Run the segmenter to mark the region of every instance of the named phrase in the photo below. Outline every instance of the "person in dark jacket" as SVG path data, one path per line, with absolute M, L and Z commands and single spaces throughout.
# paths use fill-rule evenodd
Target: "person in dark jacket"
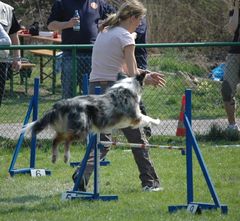
M 66 0 L 56 0 L 52 6 L 51 13 L 49 17 L 47 22 L 49 30 L 57 31 L 61 32 L 62 36 L 62 44 L 94 44 L 98 33 L 98 21 L 106 18 L 108 14 L 110 14 L 116 10 L 108 4 L 103 0 L 88 0 L 84 1 Z M 62 86 L 62 98 L 69 98 L 74 96 L 74 74 L 72 68 L 72 51 L 68 49 L 64 49 L 62 57 L 62 74 L 61 78 Z M 91 70 L 91 61 L 92 49 L 87 49 L 82 48 L 77 51 L 77 76 L 78 82 L 80 89 L 80 94 L 82 87 L 82 78 L 83 74 L 90 74 Z M 73 27 L 80 22 L 80 30 L 76 31 Z M 74 17 L 75 11 L 76 9 L 79 14 L 79 18 Z

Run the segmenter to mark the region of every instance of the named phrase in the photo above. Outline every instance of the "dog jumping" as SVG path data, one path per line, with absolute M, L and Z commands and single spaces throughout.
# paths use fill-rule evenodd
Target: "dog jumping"
M 137 128 L 147 126 L 151 124 L 158 125 L 161 121 L 158 119 L 154 119 L 141 113 L 139 105 L 143 89 L 146 73 L 144 72 L 139 75 L 132 77 L 125 78 L 116 82 L 113 86 L 106 90 L 105 94 L 99 95 L 94 95 L 78 96 L 68 99 L 64 99 L 55 103 L 51 109 L 47 111 L 41 119 L 28 124 L 23 127 L 22 132 L 31 131 L 36 134 L 37 134 L 49 126 L 56 132 L 56 134 L 53 140 L 52 149 L 52 162 L 55 163 L 57 159 L 59 143 L 64 142 L 64 162 L 67 163 L 70 157 L 70 145 L 73 140 L 84 140 L 90 132 L 97 133 L 111 133 L 112 129 L 120 129 L 128 127 Z

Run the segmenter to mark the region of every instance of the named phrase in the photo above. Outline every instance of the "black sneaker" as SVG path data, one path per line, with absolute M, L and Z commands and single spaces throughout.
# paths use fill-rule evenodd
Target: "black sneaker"
M 81 178 L 80 184 L 77 190 L 78 191 L 86 192 L 87 190 L 85 183 L 84 177 L 82 180 Z M 73 173 L 72 178 L 72 179 L 74 183 L 75 184 L 77 180 L 78 171 L 77 170 Z
M 155 192 L 161 191 L 165 190 L 161 187 L 152 187 L 146 186 L 142 188 L 143 192 Z

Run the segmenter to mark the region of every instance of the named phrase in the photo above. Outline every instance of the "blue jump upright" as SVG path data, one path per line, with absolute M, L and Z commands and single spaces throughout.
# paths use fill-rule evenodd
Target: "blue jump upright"
M 90 136 L 88 145 L 80 167 L 78 175 L 72 191 L 66 191 L 66 193 L 63 193 L 63 198 L 66 199 L 73 199 L 94 200 L 101 200 L 105 201 L 118 200 L 118 196 L 114 195 L 100 195 L 100 178 L 99 174 L 100 170 L 100 150 L 101 146 L 100 141 L 100 134 L 91 134 Z M 94 179 L 93 192 L 88 192 L 78 191 L 78 187 L 80 186 L 80 183 L 87 165 L 87 162 L 92 148 L 94 148 Z
M 13 156 L 9 169 L 9 172 L 12 177 L 16 174 L 30 174 L 31 170 L 35 169 L 36 153 L 36 144 L 37 140 L 35 134 L 32 134 L 31 143 L 30 163 L 30 165 L 28 168 L 16 169 L 14 167 L 20 150 L 24 139 L 25 132 L 22 132 L 19 137 Z M 29 103 L 29 105 L 27 113 L 24 121 L 23 126 L 27 124 L 29 121 L 32 112 L 32 121 L 33 121 L 37 120 L 38 116 L 38 107 L 39 87 L 39 78 L 35 78 L 34 81 L 34 94 Z M 51 173 L 49 170 L 45 170 L 46 175 L 50 175 Z
M 75 199 L 96 200 L 101 200 L 105 201 L 118 200 L 118 196 L 114 195 L 100 195 L 100 178 L 99 174 L 101 162 L 100 157 L 100 149 L 102 148 L 102 144 L 100 144 L 100 134 L 89 134 L 88 139 L 86 151 L 82 161 L 78 163 L 73 163 L 76 165 L 80 165 L 80 168 L 72 191 L 66 191 L 63 195 L 63 199 Z M 81 180 L 83 177 L 84 172 L 86 168 L 88 159 L 91 152 L 92 148 L 94 148 L 94 179 L 93 192 L 88 192 L 78 191 L 78 188 L 80 185 Z M 96 87 L 95 89 L 95 93 L 97 94 L 101 94 L 101 87 Z
M 186 158 L 187 180 L 187 205 L 173 205 L 168 207 L 169 212 L 171 213 L 181 209 L 189 209 L 191 212 L 191 207 L 194 208 L 194 207 L 200 211 L 202 210 L 221 209 L 222 214 L 227 214 L 228 210 L 227 205 L 221 204 L 209 174 L 207 167 L 205 163 L 199 147 L 196 140 L 195 136 L 192 130 L 192 125 L 191 118 L 192 120 L 191 105 L 191 90 L 185 90 L 186 101 L 186 105 L 184 117 L 184 123 L 186 130 Z M 192 155 L 192 148 L 193 148 L 207 185 L 214 203 L 194 202 L 194 195 L 193 178 Z

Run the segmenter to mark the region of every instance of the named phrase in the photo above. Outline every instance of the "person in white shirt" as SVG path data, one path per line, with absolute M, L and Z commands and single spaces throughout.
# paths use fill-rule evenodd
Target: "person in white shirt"
M 10 42 L 14 45 L 19 45 L 20 43 L 18 36 L 18 32 L 20 29 L 20 25 L 17 20 L 14 13 L 14 8 L 11 6 L 1 1 L 0 2 L 0 20 L 1 28 L 5 29 L 5 34 L 2 29 L 1 34 L 2 35 L 3 33 L 3 37 L 7 33 L 9 36 L 11 40 Z M 20 50 L 13 50 L 12 53 L 12 61 L 10 64 L 9 59 L 9 51 L 7 50 L 0 50 L 0 105 L 1 107 L 3 96 L 4 96 L 5 86 L 8 70 L 11 67 L 13 71 L 19 71 L 21 67 L 21 63 Z M 6 40 L 7 41 L 9 41 L 10 40 L 6 38 L 1 40 L 7 44 Z
M 109 16 L 100 26 L 100 32 L 98 35 L 93 48 L 92 63 L 92 70 L 90 74 L 90 84 L 89 93 L 94 93 L 95 87 L 100 85 L 103 93 L 108 87 L 113 85 L 118 78 L 118 73 L 123 73 L 130 77 L 139 74 L 141 70 L 138 69 L 134 54 L 135 48 L 135 40 L 132 34 L 139 25 L 142 18 L 147 11 L 141 2 L 134 0 L 124 2 L 116 13 Z M 153 165 L 150 159 L 149 152 L 147 149 L 137 148 L 132 148 L 132 152 L 140 174 L 139 176 L 143 190 L 149 192 L 162 190 L 159 179 L 156 173 Z M 122 130 L 129 143 L 133 143 L 148 144 L 145 135 L 141 129 L 124 128 Z M 86 191 L 88 182 L 93 170 L 93 151 L 89 157 L 85 171 L 79 187 L 79 191 Z M 145 83 L 157 86 L 164 86 L 165 84 L 164 76 L 159 73 L 149 71 L 147 75 Z M 105 146 L 105 147 L 101 149 L 101 160 L 105 157 L 110 147 Z M 109 141 L 109 135 L 103 134 L 101 136 L 101 140 Z M 75 183 L 79 170 L 78 168 L 72 176 Z

